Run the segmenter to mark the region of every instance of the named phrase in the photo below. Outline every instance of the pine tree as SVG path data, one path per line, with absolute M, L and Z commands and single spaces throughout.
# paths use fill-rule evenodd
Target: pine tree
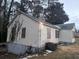
M 63 9 L 63 4 L 62 4 L 58 2 L 55 2 L 45 10 L 45 13 L 44 11 L 46 21 L 52 24 L 62 24 L 67 21 L 69 20 L 69 19 L 64 10 Z

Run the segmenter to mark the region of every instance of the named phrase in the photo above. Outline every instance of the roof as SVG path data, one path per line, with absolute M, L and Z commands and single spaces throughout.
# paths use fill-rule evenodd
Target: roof
M 26 15 L 28 17 L 32 19 L 33 20 L 35 20 L 35 18 L 30 15 L 26 14 L 18 9 L 19 10 L 17 10 L 20 14 L 16 15 L 15 18 L 11 19 L 13 20 L 8 24 L 8 27 L 14 22 L 18 15 L 19 16 L 21 14 Z
M 61 24 L 57 26 L 62 27 L 60 28 L 66 30 L 73 29 L 75 25 L 74 23 L 71 23 L 67 24 Z
M 60 27 L 56 25 L 53 25 L 49 23 L 42 20 L 37 20 L 40 18 L 36 18 L 30 15 L 26 14 L 20 10 L 16 10 L 19 12 L 21 13 L 19 14 L 22 14 L 30 18 L 32 18 L 30 19 L 37 22 L 41 22 L 45 25 L 52 28 L 59 29 L 60 29 Z M 16 18 L 16 17 L 9 23 L 8 27 L 9 26 L 13 23 Z
M 51 23 L 46 22 L 43 24 L 49 27 L 57 29 L 61 29 L 59 26 L 50 24 Z

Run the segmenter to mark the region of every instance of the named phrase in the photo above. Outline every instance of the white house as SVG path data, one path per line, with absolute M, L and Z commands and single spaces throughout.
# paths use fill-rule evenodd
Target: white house
M 74 23 L 71 23 L 67 24 L 62 24 L 58 26 L 61 27 L 59 38 L 60 43 L 61 42 L 68 43 L 74 43 L 75 41 L 75 34 L 74 36 L 75 32 L 75 24 Z
M 18 12 L 19 12 L 17 17 L 16 17 L 9 23 L 8 27 L 7 42 L 9 42 L 8 47 L 8 51 L 13 53 L 16 54 L 23 54 L 27 52 L 32 53 L 30 52 L 34 53 L 44 50 L 47 44 L 48 43 L 52 43 L 47 45 L 50 45 L 50 47 L 48 46 L 49 48 L 54 46 L 50 44 L 58 44 L 59 42 L 74 43 L 75 41 L 74 33 L 75 31 L 75 25 L 73 23 L 69 24 L 52 25 L 42 20 L 44 19 L 42 17 L 36 18 L 33 17 L 22 12 L 23 11 L 18 10 Z
M 8 44 L 8 51 L 13 53 L 16 54 L 24 54 L 27 50 L 27 53 L 29 49 L 30 52 L 37 52 L 43 50 L 44 50 L 45 46 L 45 44 L 49 42 L 55 44 L 59 43 L 58 42 L 59 35 L 58 37 L 59 33 L 58 35 L 60 27 L 56 26 L 57 25 L 52 25 L 48 23 L 43 21 L 40 21 L 38 20 L 43 18 L 38 18 L 38 19 L 27 15 L 21 11 L 19 11 L 19 15 L 14 19 L 12 20 L 8 26 L 8 31 L 7 42 L 11 42 Z

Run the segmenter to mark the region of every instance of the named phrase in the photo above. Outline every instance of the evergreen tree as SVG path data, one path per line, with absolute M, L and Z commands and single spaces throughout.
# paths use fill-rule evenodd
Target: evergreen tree
M 52 24 L 62 24 L 70 19 L 68 17 L 63 9 L 63 4 L 62 4 L 58 2 L 54 2 L 53 4 L 46 9 L 45 8 L 45 13 L 44 11 L 46 21 Z
M 38 5 L 36 6 L 35 7 L 33 12 L 33 16 L 37 18 L 40 17 L 40 13 L 42 13 L 43 9 L 43 7 L 39 5 Z

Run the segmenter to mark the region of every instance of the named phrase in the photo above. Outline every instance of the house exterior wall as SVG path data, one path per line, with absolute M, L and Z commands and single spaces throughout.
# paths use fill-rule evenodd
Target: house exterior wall
M 52 29 L 51 35 L 52 41 L 51 42 L 55 44 L 58 44 L 59 41 L 57 40 L 60 38 L 56 38 L 56 30 L 60 31 L 57 29 Z
M 40 43 L 39 40 L 40 42 L 39 31 L 39 24 L 36 22 L 27 17 L 23 15 L 19 16 L 23 19 L 20 19 L 23 20 L 23 23 L 21 30 L 22 30 L 22 28 L 26 28 L 26 32 L 25 36 L 26 34 L 25 38 L 21 38 L 21 32 L 23 31 L 20 31 L 19 33 L 19 37 L 18 35 L 19 40 L 15 41 L 15 43 L 19 43 L 24 45 L 36 47 L 40 47 Z M 22 21 L 21 21 L 21 22 L 22 22 Z
M 40 32 L 41 41 L 40 44 L 41 42 L 41 47 L 44 47 L 46 42 L 47 42 L 47 27 L 41 24 L 40 26 L 41 28 L 40 27 L 41 33 Z
M 49 28 L 51 29 L 51 38 L 46 40 L 48 41 L 46 42 L 50 42 L 56 44 L 58 43 L 58 38 L 56 38 L 56 34 L 55 30 L 59 30 L 54 28 Z
M 19 14 L 16 18 L 16 19 L 8 28 L 7 38 L 7 42 L 10 42 L 11 40 L 11 34 L 12 28 L 17 20 L 20 19 L 20 15 Z
M 42 46 L 46 45 L 44 44 L 50 42 L 56 44 L 58 44 L 59 40 L 58 42 L 58 38 L 56 38 L 56 34 L 55 30 L 59 30 L 57 29 L 46 26 L 42 26 L 41 31 L 41 46 Z M 47 29 L 48 27 L 51 31 L 51 38 L 49 40 L 47 37 Z
M 26 15 L 21 14 L 20 17 L 16 18 L 16 22 L 18 20 L 21 24 L 22 22 L 22 25 L 20 31 L 18 33 L 17 39 L 15 39 L 14 43 L 20 44 L 28 46 L 36 47 L 40 47 L 40 43 L 39 30 L 39 26 L 38 22 L 36 22 L 25 16 Z M 25 38 L 22 38 L 21 36 L 22 32 L 22 28 L 26 28 L 26 33 L 25 36 L 26 34 Z M 7 41 L 11 40 L 9 38 L 11 30 L 11 27 L 13 26 L 9 27 L 8 32 L 8 36 Z
M 74 34 L 72 30 L 62 30 L 61 29 L 60 34 L 59 38 L 60 36 L 59 41 L 63 42 L 74 43 L 75 41 Z

